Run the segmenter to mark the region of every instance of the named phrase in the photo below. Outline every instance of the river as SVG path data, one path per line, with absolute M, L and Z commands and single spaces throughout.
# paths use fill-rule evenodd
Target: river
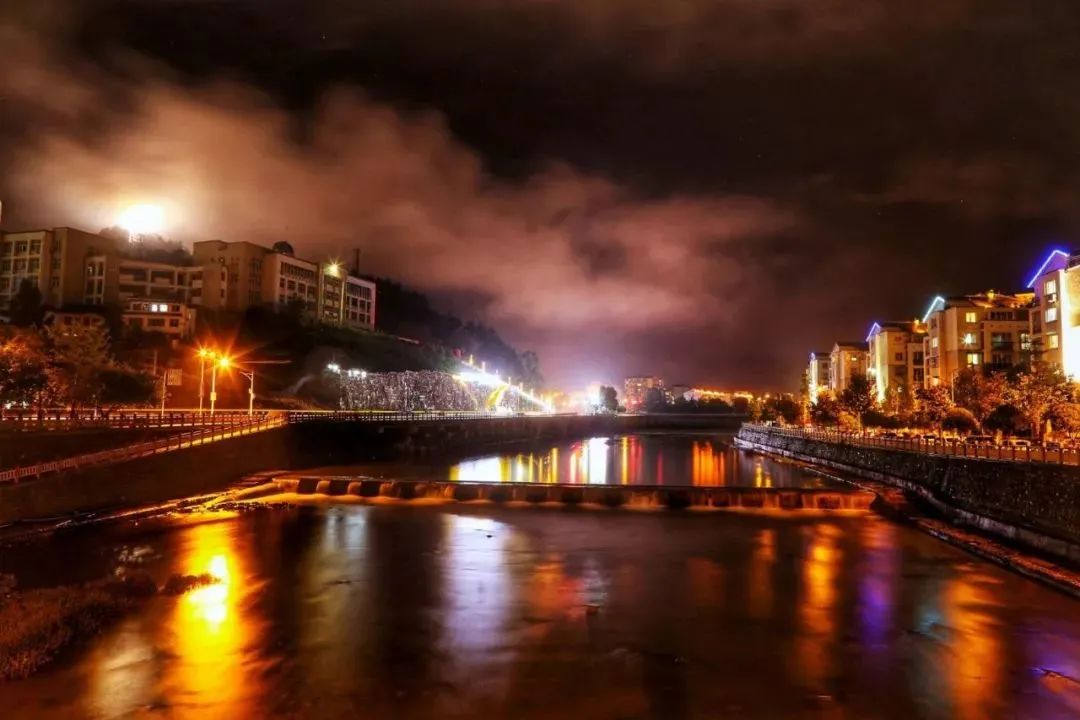
M 150 717 L 185 718 L 338 717 L 393 718 L 1074 718 L 1080 716 L 1080 603 L 874 514 L 628 511 L 501 507 L 492 505 L 339 505 L 317 502 L 308 506 L 191 514 L 87 527 L 2 548 L 0 572 L 15 573 L 25 587 L 99 578 L 121 562 L 141 566 L 160 579 L 173 572 L 211 572 L 222 581 L 177 598 L 160 597 L 28 680 L 0 684 L 4 718 Z M 793 465 L 735 455 L 714 438 L 724 484 L 795 481 L 801 474 Z M 666 438 L 659 446 L 667 483 L 691 483 L 684 461 L 701 437 Z M 517 452 L 499 460 L 514 468 Z

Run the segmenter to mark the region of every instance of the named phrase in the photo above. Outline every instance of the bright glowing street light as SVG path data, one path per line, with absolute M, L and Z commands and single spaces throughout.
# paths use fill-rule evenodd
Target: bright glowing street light
M 129 234 L 129 241 L 134 241 L 138 236 L 159 233 L 164 229 L 164 212 L 161 206 L 152 204 L 137 204 L 129 207 L 122 212 L 117 221 L 119 226 L 126 230 Z
M 210 413 L 212 417 L 215 411 L 217 395 L 216 394 L 216 380 L 217 372 L 219 368 L 223 370 L 228 369 L 231 365 L 231 359 L 224 355 L 222 355 L 212 364 L 211 381 L 210 406 Z

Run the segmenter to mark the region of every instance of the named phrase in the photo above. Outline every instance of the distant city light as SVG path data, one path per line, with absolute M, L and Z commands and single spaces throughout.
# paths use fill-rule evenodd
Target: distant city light
M 161 233 L 164 227 L 164 211 L 159 205 L 149 204 L 137 204 L 129 207 L 122 212 L 117 221 L 118 225 L 129 233 L 129 239 L 133 240 L 142 235 L 157 234 Z
M 340 365 L 336 363 L 330 363 L 325 367 L 329 372 L 336 373 L 340 373 L 341 369 Z

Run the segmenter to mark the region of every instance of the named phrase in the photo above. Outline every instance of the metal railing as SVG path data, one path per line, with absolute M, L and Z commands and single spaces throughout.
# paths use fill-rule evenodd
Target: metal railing
M 950 456 L 1016 462 L 1041 463 L 1080 466 L 1080 449 L 1068 447 L 1048 448 L 1043 445 L 1030 445 L 1024 446 L 966 442 L 962 439 L 909 437 L 889 438 L 863 433 L 814 428 L 783 428 L 755 423 L 744 423 L 753 429 L 795 438 L 809 439 L 838 444 L 854 445 L 931 455 Z
M 470 420 L 512 417 L 492 414 L 484 411 L 392 411 L 372 410 L 350 411 L 287 411 L 288 423 L 298 423 L 312 421 L 329 421 L 372 423 L 385 422 L 411 422 L 449 420 Z
M 283 413 L 261 413 L 251 418 L 243 414 L 243 420 L 238 421 L 234 418 L 217 418 L 212 425 L 188 432 L 174 434 L 159 439 L 37 464 L 0 471 L 0 483 L 16 482 L 27 477 L 37 477 L 54 472 L 121 462 L 246 435 L 285 425 L 288 420 Z
M 188 409 L 159 411 L 155 409 L 91 410 L 74 411 L 67 409 L 48 409 L 41 412 L 26 410 L 7 410 L 0 417 L 0 431 L 61 431 L 98 428 L 123 429 L 203 427 L 224 422 L 237 422 L 247 420 L 248 414 L 246 410 L 221 410 L 212 415 L 208 412 Z M 257 411 L 256 415 L 263 415 L 267 411 Z

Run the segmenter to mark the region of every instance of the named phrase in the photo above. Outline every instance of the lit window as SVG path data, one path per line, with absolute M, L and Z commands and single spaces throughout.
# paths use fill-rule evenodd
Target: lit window
M 938 348 L 939 342 L 937 337 L 932 337 L 934 338 L 931 338 L 930 344 L 932 348 Z
M 1050 307 L 1045 312 L 1045 323 L 1051 323 L 1056 322 L 1058 315 L 1058 311 L 1056 307 Z
M 968 332 L 963 337 L 963 344 L 969 346 L 975 345 L 976 341 L 976 337 L 974 333 Z
M 977 322 L 977 312 L 965 312 L 965 322 L 969 323 L 973 323 Z
M 1047 344 L 1048 348 L 1053 349 L 1057 349 L 1059 346 L 1059 336 L 1056 334 L 1047 334 Z
M 967 364 L 970 366 L 978 366 L 980 363 L 980 353 L 968 353 L 966 356 Z
M 1045 282 L 1044 290 L 1046 295 L 1054 295 L 1057 291 L 1056 280 L 1052 279 Z

